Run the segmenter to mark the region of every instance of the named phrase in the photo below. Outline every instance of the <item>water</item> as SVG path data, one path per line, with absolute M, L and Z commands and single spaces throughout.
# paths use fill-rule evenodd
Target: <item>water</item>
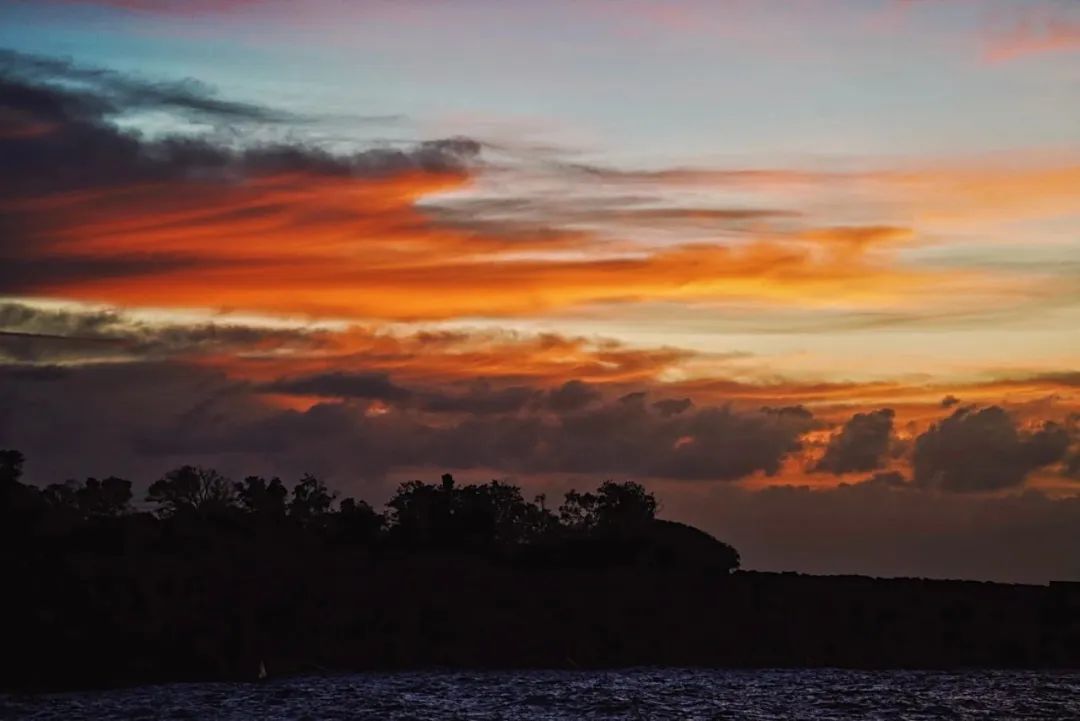
M 637 669 L 601 672 L 443 672 L 373 674 L 285 679 L 259 684 L 177 684 L 88 693 L 69 693 L 34 697 L 0 696 L 0 719 L 158 719 L 301 720 L 336 719 L 504 719 L 511 720 L 588 719 L 833 720 L 1026 719 L 1080 720 L 1080 672 L 867 672 L 832 670 L 721 671 L 666 669 Z

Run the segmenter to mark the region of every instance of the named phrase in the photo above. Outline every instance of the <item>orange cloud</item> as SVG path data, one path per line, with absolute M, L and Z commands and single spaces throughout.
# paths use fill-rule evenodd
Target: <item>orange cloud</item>
M 844 227 L 807 231 L 794 239 L 844 251 L 822 253 L 782 238 L 765 238 L 739 246 L 700 243 L 654 248 L 628 246 L 611 256 L 599 239 L 580 232 L 555 230 L 484 232 L 435 222 L 415 207 L 420 198 L 466 185 L 467 175 L 405 173 L 381 178 L 314 177 L 296 174 L 261 177 L 229 185 L 196 183 L 148 185 L 4 201 L 3 211 L 30 217 L 38 240 L 27 255 L 40 260 L 59 259 L 105 265 L 131 260 L 161 260 L 131 272 L 95 272 L 25 281 L 22 292 L 134 305 L 228 308 L 397 320 L 533 314 L 590 303 L 664 299 L 745 299 L 776 304 L 853 304 L 902 305 L 918 290 L 930 291 L 938 282 L 933 272 L 892 267 L 886 258 L 872 257 L 862 250 L 908 237 L 910 230 L 888 227 Z M 977 287 L 984 280 L 951 270 L 949 282 Z
M 1060 52 L 1080 52 L 1080 23 L 1062 16 L 1029 14 L 1021 18 L 1012 28 L 990 37 L 985 52 L 985 58 L 990 62 L 1002 62 L 1030 55 Z
M 669 245 L 616 244 L 579 230 L 464 225 L 441 221 L 416 206 L 433 194 L 464 188 L 472 181 L 468 173 L 407 173 L 363 178 L 292 173 L 261 176 L 228 184 L 172 181 L 0 201 L 0 211 L 25 219 L 35 241 L 22 251 L 24 258 L 46 264 L 67 263 L 59 274 L 31 273 L 15 282 L 19 293 L 142 306 L 222 308 L 387 320 L 447 319 L 465 316 L 504 317 L 543 314 L 587 305 L 648 301 L 741 301 L 777 307 L 908 308 L 960 293 L 971 299 L 1035 291 L 1028 279 L 898 264 L 892 253 L 914 237 L 913 229 L 891 225 L 834 226 L 766 234 L 742 242 Z M 926 213 L 1022 212 L 1035 207 L 1058 207 L 1080 179 L 1080 166 L 1017 173 L 891 173 L 879 178 L 928 204 Z M 945 184 L 952 189 L 946 200 L 931 201 Z
M 427 142 L 406 150 L 379 148 L 350 156 L 337 156 L 299 144 L 236 150 L 199 139 L 148 140 L 121 130 L 103 110 L 72 101 L 70 89 L 24 82 L 9 102 L 21 130 L 52 122 L 57 131 L 13 141 L 15 170 L 0 199 L 0 210 L 12 232 L 0 237 L 0 279 L 7 293 L 145 306 L 230 309 L 376 320 L 407 320 L 534 316 L 639 302 L 738 304 L 764 310 L 780 308 L 880 311 L 981 308 L 1018 299 L 1043 299 L 1056 288 L 1052 278 L 913 263 L 901 253 L 923 229 L 910 222 L 851 222 L 867 214 L 853 206 L 842 223 L 829 216 L 816 228 L 808 214 L 763 209 L 757 204 L 721 207 L 669 197 L 673 187 L 702 184 L 695 198 L 728 183 L 752 191 L 796 184 L 832 191 L 842 182 L 854 206 L 902 208 L 910 221 L 997 212 L 1013 218 L 1065 208 L 1074 198 L 1080 167 L 1073 163 L 1017 168 L 932 168 L 928 170 L 840 173 L 794 170 L 662 170 L 641 173 L 556 163 L 560 193 L 529 195 L 528 169 L 503 168 L 497 178 L 520 180 L 525 197 L 482 196 L 481 144 L 463 137 Z M 135 98 L 146 96 L 173 110 L 258 119 L 274 116 L 263 108 L 224 102 L 184 87 L 152 87 L 94 71 Z M 46 71 L 62 78 L 88 76 L 69 64 L 13 54 L 8 63 L 30 75 Z M 642 206 L 616 186 L 645 184 L 656 199 Z M 648 224 L 675 218 L 684 225 L 677 234 L 649 235 Z M 477 204 L 438 205 L 452 190 Z M 687 218 L 733 224 L 685 228 Z M 583 186 L 596 193 L 596 199 L 566 199 Z
M 102 367 L 129 361 L 137 374 L 153 367 L 181 376 L 216 379 L 261 414 L 283 411 L 355 414 L 389 424 L 421 422 L 431 429 L 452 428 L 473 418 L 503 414 L 521 421 L 558 422 L 561 415 L 593 407 L 613 419 L 643 411 L 660 420 L 688 414 L 762 414 L 788 418 L 806 427 L 778 473 L 748 477 L 749 487 L 798 483 L 826 487 L 863 479 L 866 472 L 829 477 L 805 473 L 821 456 L 835 428 L 857 414 L 890 407 L 895 413 L 893 440 L 883 468 L 907 473 L 907 458 L 914 438 L 963 405 L 1002 405 L 1021 428 L 1036 429 L 1049 420 L 1073 425 L 1080 409 L 1080 377 L 1075 373 L 1053 373 L 954 383 L 897 379 L 869 382 L 831 382 L 779 377 L 756 381 L 734 380 L 727 359 L 677 348 L 637 348 L 609 340 L 492 330 L 410 330 L 351 326 L 318 329 L 276 324 L 265 327 L 173 320 L 141 321 L 116 312 L 93 310 L 76 311 L 0 304 L 0 331 L 0 358 L 0 370 L 19 369 L 11 363 L 42 366 L 43 377 L 67 377 L 83 366 L 92 375 Z M 673 451 L 698 454 L 702 441 L 692 425 L 667 439 Z M 575 386 L 569 407 L 550 406 L 549 399 L 568 385 Z M 1063 487 L 1051 467 L 1037 482 L 1047 489 Z M 679 381 L 689 369 L 702 376 Z M 442 400 L 439 408 L 425 404 L 432 397 Z M 67 364 L 69 372 L 57 371 L 56 362 Z
M 1080 191 L 1080 164 L 1068 154 L 1060 160 L 1045 159 L 1011 164 L 972 164 L 967 166 L 945 165 L 940 168 L 909 172 L 895 172 L 883 175 L 882 179 L 913 207 L 919 219 L 973 222 L 995 219 L 1013 220 L 1044 217 L 1076 212 L 1076 196 Z
M 304 346 L 297 352 L 282 352 L 280 345 L 270 344 L 263 351 L 203 357 L 194 361 L 219 368 L 233 377 L 263 383 L 282 377 L 335 372 L 382 372 L 407 385 L 469 383 L 480 377 L 501 385 L 523 384 L 548 390 L 570 381 L 584 381 L 612 396 L 645 389 L 655 398 L 690 399 L 697 405 L 730 405 L 745 410 L 802 404 L 827 423 L 840 423 L 854 413 L 889 407 L 895 409 L 897 434 L 911 438 L 959 405 L 1004 405 L 1019 419 L 1064 420 L 1080 410 L 1080 378 L 1074 373 L 1045 373 L 951 382 L 892 379 L 864 382 L 822 381 L 796 377 L 747 380 L 733 378 L 727 359 L 679 348 L 637 348 L 609 340 L 492 330 L 425 331 L 405 333 L 356 326 L 345 330 L 319 332 L 315 348 Z M 695 376 L 687 380 L 669 380 L 690 373 Z M 299 405 L 306 407 L 318 401 L 312 397 Z
M 426 331 L 411 333 L 395 333 L 383 330 L 354 327 L 344 331 L 319 333 L 317 349 L 284 354 L 271 347 L 270 352 L 205 356 L 194 361 L 221 369 L 234 377 L 266 383 L 280 377 L 339 371 L 380 371 L 411 383 L 452 383 L 485 378 L 508 383 L 526 382 L 540 388 L 551 388 L 572 380 L 608 385 L 617 388 L 656 383 L 659 376 L 695 355 L 692 351 L 672 348 L 635 349 L 613 341 L 566 337 L 552 334 L 527 335 L 506 331 Z
M 361 240 L 352 248 L 336 233 L 312 239 L 306 251 L 290 257 L 281 244 L 271 249 L 256 248 L 250 256 L 236 256 L 211 248 L 218 239 L 207 235 L 189 239 L 206 247 L 207 254 L 191 257 L 192 265 L 119 278 L 90 277 L 34 288 L 36 292 L 71 298 L 135 305 L 238 308 L 261 311 L 401 320 L 442 319 L 469 316 L 521 316 L 591 303 L 649 300 L 740 299 L 802 306 L 871 303 L 892 307 L 905 305 L 913 292 L 933 289 L 935 273 L 892 269 L 884 265 L 817 260 L 811 253 L 764 242 L 740 250 L 719 246 L 688 245 L 644 255 L 601 259 L 514 259 L 495 254 L 470 258 L 462 249 L 481 255 L 461 239 L 432 230 L 400 237 L 394 246 Z M 948 283 L 977 285 L 979 279 L 950 272 Z M 317 254 L 341 242 L 340 252 Z M 172 236 L 164 244 L 187 243 Z M 442 238 L 447 245 L 435 248 Z

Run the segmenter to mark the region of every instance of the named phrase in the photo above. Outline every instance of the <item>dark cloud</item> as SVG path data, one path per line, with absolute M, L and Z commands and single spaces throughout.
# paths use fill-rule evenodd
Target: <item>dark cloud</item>
M 1024 385 L 1029 383 L 1038 382 L 1051 383 L 1055 385 L 1074 387 L 1080 387 L 1080 371 L 1062 371 L 1058 372 L 1053 372 L 1041 373 L 999 380 L 994 384 L 1003 387 L 1008 387 L 1014 385 Z
M 27 453 L 27 479 L 42 484 L 72 477 L 122 475 L 135 481 L 137 497 L 164 471 L 187 462 L 212 466 L 235 478 L 250 473 L 296 478 L 306 472 L 318 473 L 336 487 L 380 504 L 397 481 L 445 470 L 517 474 L 531 489 L 557 491 L 572 476 L 576 485 L 613 476 L 647 479 L 661 497 L 666 517 L 692 523 L 738 546 L 749 568 L 811 572 L 976 578 L 1043 583 L 1051 579 L 1080 578 L 1080 559 L 1074 539 L 1080 519 L 1080 498 L 1054 500 L 1029 492 L 1004 498 L 938 492 L 893 473 L 879 473 L 864 481 L 828 490 L 784 487 L 755 492 L 727 483 L 673 483 L 657 479 L 732 479 L 776 470 L 814 418 L 798 406 L 741 413 L 724 407 L 694 407 L 665 418 L 644 395 L 606 401 L 585 392 L 588 403 L 554 414 L 545 404 L 510 415 L 439 416 L 406 407 L 381 415 L 366 414 L 366 404 L 341 401 L 321 403 L 301 412 L 267 405 L 258 387 L 202 365 L 174 361 L 56 366 L 0 366 L 0 447 L 16 447 Z M 1052 429 L 1019 435 L 1035 436 L 1031 456 L 1044 461 L 1054 449 Z M 107 332 L 111 319 L 88 321 L 90 332 Z
M 808 428 L 815 427 L 813 420 L 813 413 L 802 405 L 776 407 L 766 406 L 761 409 L 762 413 L 782 419 L 792 423 L 805 424 Z
M 69 62 L 3 51 L 0 55 L 0 150 L 5 159 L 4 190 L 23 194 L 146 181 L 232 181 L 250 175 L 296 172 L 330 175 L 371 175 L 416 170 L 435 172 L 459 171 L 481 151 L 478 143 L 461 137 L 423 142 L 411 149 L 377 148 L 350 155 L 337 155 L 305 144 L 280 144 L 246 148 L 228 147 L 212 140 L 191 136 L 173 136 L 152 141 L 133 131 L 123 130 L 112 122 L 132 111 L 154 109 L 174 113 L 193 113 L 225 123 L 256 123 L 279 122 L 290 118 L 267 108 L 217 99 L 207 87 L 194 81 L 171 83 L 135 79 L 105 70 L 80 67 Z
M 212 323 L 146 323 L 114 310 L 89 310 L 82 308 L 45 307 L 15 302 L 0 302 L 0 362 L 34 363 L 42 364 L 110 359 L 139 360 L 165 359 L 205 354 L 279 350 L 314 350 L 324 343 L 321 333 L 303 329 L 263 327 L 224 322 Z
M 556 161 L 551 164 L 554 170 L 571 175 L 575 175 L 582 179 L 606 184 L 625 185 L 653 184 L 660 183 L 677 186 L 714 185 L 741 185 L 759 183 L 777 183 L 803 185 L 857 178 L 862 174 L 857 172 L 773 169 L 765 168 L 746 168 L 724 169 L 693 167 L 676 167 L 660 169 L 630 169 L 592 164 Z
M 410 391 L 392 382 L 387 374 L 375 372 L 364 373 L 346 372 L 330 372 L 293 378 L 282 379 L 259 387 L 262 392 L 337 398 L 354 398 L 374 400 L 395 401 L 407 400 L 412 395 Z
M 496 230 L 520 232 L 540 232 L 551 227 L 580 228 L 631 226 L 635 228 L 676 229 L 694 228 L 721 232 L 741 233 L 760 228 L 763 223 L 788 221 L 800 217 L 799 212 L 768 208 L 738 207 L 683 207 L 666 204 L 663 197 L 644 195 L 610 195 L 584 196 L 578 194 L 531 197 L 495 197 L 459 199 L 424 208 L 427 214 L 440 223 L 485 232 Z
M 43 283 L 60 284 L 89 278 L 97 280 L 156 274 L 198 267 L 204 263 L 195 259 L 159 254 L 109 258 L 72 256 L 64 257 L 12 257 L 11 254 L 24 250 L 33 251 L 18 244 L 19 236 L 9 235 L 0 239 L 0 293 L 15 295 L 34 295 L 41 288 Z M 217 262 L 218 267 L 224 263 Z
M 567 412 L 579 410 L 599 400 L 601 396 L 600 392 L 587 383 L 577 380 L 570 380 L 559 387 L 550 391 L 548 395 L 547 404 L 550 409 L 556 412 Z
M 738 412 L 726 407 L 705 407 L 673 416 L 655 412 L 646 402 L 645 394 L 631 394 L 611 403 L 561 417 L 555 426 L 541 429 L 541 453 L 535 462 L 540 469 L 585 473 L 608 473 L 642 477 L 664 477 L 691 480 L 733 480 L 758 472 L 772 475 L 777 472 L 784 457 L 800 447 L 799 438 L 807 429 L 808 418 L 755 412 Z
M 61 336 L 27 333 L 0 330 L 0 362 L 13 363 L 51 363 L 123 356 L 127 355 L 126 344 L 122 341 L 101 338 Z
M 473 415 L 483 415 L 519 412 L 536 401 L 542 393 L 536 389 L 520 386 L 496 388 L 485 382 L 472 383 L 464 393 L 426 393 L 419 405 L 425 411 L 440 413 L 461 413 Z
M 169 440 L 199 436 L 209 443 L 220 434 L 229 435 L 238 424 L 250 424 L 272 412 L 251 395 L 245 383 L 231 380 L 219 372 L 182 363 L 107 363 L 54 369 L 0 366 L 0 446 L 18 448 L 35 460 L 36 473 L 30 479 L 43 483 L 98 473 L 109 467 L 142 483 L 180 459 L 146 454 L 143 449 Z M 213 445 L 200 449 L 199 460 L 222 461 Z
M 949 394 L 951 395 L 947 395 L 942 399 L 940 404 L 942 408 L 949 408 L 954 406 L 960 403 L 960 400 L 956 396 Z
M 916 439 L 913 456 L 914 481 L 922 486 L 957 492 L 993 491 L 1021 486 L 1030 472 L 1061 460 L 1069 444 L 1068 432 L 1063 426 L 1052 422 L 1045 423 L 1033 431 L 1022 430 L 1008 413 L 999 406 L 985 408 L 963 407 L 944 420 L 934 425 Z
M 40 88 L 31 85 L 11 86 L 10 93 L 22 93 L 23 107 L 36 112 L 38 116 L 57 121 L 77 119 L 91 119 L 117 115 L 134 110 L 163 109 L 216 119 L 244 121 L 273 122 L 298 119 L 291 115 L 254 104 L 235 102 L 217 98 L 212 88 L 196 80 L 166 81 L 137 78 L 105 69 L 79 65 L 68 59 L 26 54 L 0 48 L 0 77 L 16 77 L 25 81 L 46 85 Z
M 693 405 L 691 399 L 687 398 L 679 399 L 666 399 L 659 401 L 653 403 L 653 408 L 657 410 L 661 415 L 667 417 L 677 415 L 686 411 Z
M 831 437 L 823 457 L 812 469 L 816 471 L 838 474 L 869 471 L 879 468 L 889 448 L 893 425 L 894 411 L 890 409 L 882 409 L 866 413 L 857 413 L 843 425 L 840 431 Z
M 44 308 L 16 302 L 0 303 L 0 330 L 16 334 L 50 336 L 62 338 L 71 337 L 86 337 L 99 338 L 114 333 L 118 327 L 125 326 L 126 322 L 120 314 L 110 310 L 89 311 L 85 310 L 74 311 L 55 308 Z
M 78 228 L 82 214 L 109 208 L 145 210 L 152 205 L 190 196 L 197 208 L 200 195 L 211 197 L 253 178 L 289 176 L 302 185 L 305 176 L 371 178 L 414 172 L 431 174 L 462 173 L 481 151 L 478 143 L 462 137 L 422 142 L 410 148 L 378 147 L 352 154 L 337 154 L 300 142 L 248 146 L 226 144 L 212 136 L 191 133 L 151 138 L 116 123 L 135 111 L 158 110 L 180 118 L 227 126 L 275 123 L 295 119 L 260 106 L 222 100 L 198 82 L 153 82 L 60 60 L 0 51 L 0 154 L 4 166 L 0 178 L 0 199 L 8 201 L 0 211 L 0 293 L 27 294 L 41 287 L 54 287 L 84 279 L 97 281 L 113 277 L 138 276 L 184 269 L 203 261 L 165 251 L 81 256 L 70 248 L 61 253 L 51 247 Z M 237 213 L 274 212 L 274 208 L 246 207 Z M 259 261 L 246 258 L 246 268 Z
M 260 390 L 267 392 L 341 399 L 363 399 L 393 402 L 405 409 L 412 409 L 428 413 L 479 416 L 516 413 L 545 406 L 551 408 L 551 398 L 558 394 L 563 412 L 583 407 L 569 401 L 588 402 L 590 397 L 573 398 L 576 387 L 587 387 L 575 380 L 546 395 L 542 390 L 522 385 L 501 386 L 482 379 L 465 384 L 455 383 L 439 389 L 421 388 L 406 388 L 395 383 L 384 373 L 329 372 L 320 374 L 282 379 L 260 386 Z
M 246 462 L 261 472 L 317 469 L 338 479 L 379 479 L 396 469 L 424 466 L 447 469 L 488 468 L 514 473 L 581 473 L 630 477 L 666 477 L 693 480 L 733 480 L 757 472 L 776 473 L 785 455 L 798 448 L 806 419 L 760 412 L 740 412 L 724 407 L 703 407 L 667 417 L 655 411 L 642 393 L 607 402 L 595 401 L 577 410 L 552 414 L 537 391 L 516 386 L 504 391 L 474 386 L 469 394 L 446 388 L 434 409 L 451 415 L 432 417 L 433 391 L 407 391 L 382 374 L 323 374 L 262 385 L 231 379 L 221 372 L 184 362 L 86 364 L 28 378 L 23 367 L 0 367 L 0 398 L 5 414 L 0 421 L 0 446 L 14 446 L 41 460 L 49 481 L 64 473 L 105 472 L 126 473 L 156 465 L 156 473 L 174 459 L 222 465 L 225 470 L 242 472 Z M 320 403 L 305 411 L 283 410 L 265 402 L 260 395 L 269 390 L 312 395 L 391 400 L 394 404 L 388 414 L 367 414 L 367 405 L 344 400 Z
M 300 367 L 327 351 L 336 355 L 335 336 L 314 330 L 205 323 L 191 325 L 143 321 L 115 311 L 0 303 L 0 362 L 24 364 L 5 368 L 2 400 L 10 433 L 18 436 L 32 428 L 60 448 L 67 442 L 52 427 L 92 437 L 103 404 L 108 404 L 116 443 L 129 434 L 114 458 L 188 453 L 193 456 L 257 453 L 286 467 L 317 456 L 333 472 L 341 473 L 336 457 L 351 458 L 357 443 L 368 448 L 364 469 L 350 468 L 350 474 L 376 478 L 404 467 L 487 468 L 522 474 L 573 473 L 700 480 L 733 480 L 757 473 L 776 474 L 787 455 L 800 449 L 802 435 L 822 424 L 803 406 L 766 407 L 756 411 L 695 405 L 687 398 L 660 398 L 616 384 L 623 394 L 606 400 L 598 387 L 576 380 L 548 390 L 540 380 L 523 377 L 435 383 L 414 378 L 406 383 L 364 362 L 383 363 L 394 358 L 393 347 L 349 353 L 341 361 L 358 370 L 292 374 L 262 384 L 232 379 L 186 359 L 245 356 L 253 369 L 291 366 L 280 360 L 299 352 Z M 1066 427 L 1052 424 L 1021 431 L 1002 410 L 962 409 L 918 439 L 915 451 L 915 486 L 962 490 L 1019 486 L 1030 470 L 1064 459 L 1069 439 Z M 889 445 L 891 411 L 857 414 L 832 438 L 820 469 L 838 473 L 876 467 Z M 229 388 L 207 400 L 194 390 L 176 394 L 177 400 L 194 408 L 153 410 L 148 399 L 158 398 L 160 387 L 185 387 L 189 381 L 199 388 Z M 327 398 L 308 412 L 282 411 L 262 397 L 266 392 Z M 390 413 L 370 415 L 368 402 L 385 401 Z M 176 421 L 162 426 L 144 423 L 143 413 Z M 27 450 L 55 455 L 31 438 Z M 333 434 L 323 426 L 329 416 L 341 422 Z M 212 418 L 202 418 L 203 408 L 215 411 Z M 49 363 L 84 364 L 60 368 Z
M 1080 451 L 1075 451 L 1066 458 L 1064 465 L 1064 472 L 1069 478 L 1080 479 Z
M 10 382 L 24 381 L 29 382 L 45 382 L 59 380 L 65 378 L 72 372 L 68 369 L 61 366 L 26 366 L 16 365 L 12 366 L 0 365 L 0 376 Z

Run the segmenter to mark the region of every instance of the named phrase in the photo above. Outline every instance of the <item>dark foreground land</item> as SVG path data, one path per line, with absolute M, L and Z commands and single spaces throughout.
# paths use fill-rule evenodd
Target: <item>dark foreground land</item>
M 595 494 L 571 494 L 556 513 L 545 509 L 543 499 L 526 504 L 515 487 L 498 484 L 475 486 L 405 484 L 381 515 L 360 502 L 345 501 L 335 511 L 321 483 L 305 478 L 289 499 L 277 482 L 251 478 L 231 485 L 201 469 L 181 469 L 150 488 L 159 505 L 157 514 L 127 510 L 131 487 L 118 479 L 37 489 L 18 482 L 17 466 L 9 462 L 3 497 L 2 551 L 6 609 L 0 619 L 3 688 L 22 690 L 137 684 L 179 680 L 254 680 L 262 663 L 272 676 L 330 671 L 431 668 L 572 668 L 644 666 L 922 668 L 1080 668 L 1080 589 L 1077 584 L 1025 585 L 738 572 L 735 549 L 687 526 L 653 519 L 655 501 L 635 484 L 606 484 Z M 220 498 L 201 502 L 214 478 Z

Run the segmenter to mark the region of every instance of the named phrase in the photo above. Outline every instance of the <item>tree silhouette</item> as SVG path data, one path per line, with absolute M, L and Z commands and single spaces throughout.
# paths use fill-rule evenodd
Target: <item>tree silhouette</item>
M 654 495 L 650 493 L 640 484 L 633 482 L 618 483 L 608 480 L 603 483 L 595 493 L 582 493 L 572 490 L 566 493 L 563 504 L 559 508 L 559 520 L 569 529 L 579 533 L 629 531 L 646 526 L 654 520 L 657 509 L 657 502 Z
M 440 486 L 426 484 L 421 481 L 411 481 L 402 483 L 387 504 L 391 537 L 397 541 L 411 547 L 428 547 L 440 542 L 449 543 L 450 537 L 453 497 L 455 491 L 453 476 L 445 474 Z
M 22 475 L 24 460 L 23 454 L 16 450 L 0 450 L 0 532 L 7 531 L 6 536 L 16 532 L 16 527 L 23 530 L 42 509 L 43 503 L 41 495 L 36 488 L 22 484 L 19 480 Z
M 89 478 L 83 483 L 73 480 L 69 480 L 62 484 L 51 484 L 41 491 L 41 498 L 50 510 L 58 514 L 57 518 L 76 519 L 92 519 L 117 518 L 129 512 L 132 495 L 130 481 L 111 476 L 99 481 L 95 478 Z
M 77 502 L 79 508 L 83 514 L 89 517 L 117 517 L 128 511 L 132 496 L 131 487 L 131 482 L 114 476 L 110 476 L 100 481 L 94 478 L 88 478 L 81 488 L 76 491 Z
M 305 474 L 293 489 L 292 497 L 288 505 L 289 516 L 301 524 L 311 524 L 320 522 L 331 510 L 336 494 L 331 492 L 322 481 L 309 474 Z
M 602 528 L 620 529 L 624 530 L 640 528 L 649 524 L 654 520 L 657 509 L 657 502 L 654 495 L 650 493 L 640 484 L 633 482 L 618 483 L 608 480 L 601 485 L 596 494 L 596 525 Z
M 247 512 L 266 519 L 284 517 L 286 513 L 286 499 L 289 493 L 280 479 L 276 477 L 267 482 L 265 478 L 257 476 L 247 476 L 242 483 L 234 483 L 234 491 L 243 509 Z
M 403 483 L 387 504 L 389 533 L 397 542 L 410 547 L 466 548 L 489 551 L 507 551 L 517 546 L 535 541 L 555 532 L 559 520 L 543 507 L 540 498 L 533 502 L 526 501 L 518 487 L 496 480 L 488 483 L 458 486 L 450 474 L 445 474 L 438 486 L 416 481 Z
M 579 533 L 591 531 L 595 527 L 597 519 L 595 510 L 597 501 L 595 495 L 588 493 L 581 493 L 575 490 L 570 490 L 565 494 L 563 503 L 559 506 L 558 515 L 560 523 L 568 529 Z
M 369 544 L 377 541 L 385 526 L 385 520 L 383 516 L 375 511 L 368 503 L 351 498 L 344 498 L 339 505 L 339 510 L 337 514 L 336 535 L 338 539 L 347 543 L 362 543 Z
M 49 506 L 55 509 L 65 509 L 77 511 L 78 507 L 77 493 L 80 487 L 77 481 L 69 480 L 64 483 L 51 484 L 42 490 L 42 496 Z
M 22 453 L 16 450 L 0 450 L 0 485 L 7 485 L 16 483 L 21 478 L 24 461 L 24 457 Z
M 166 517 L 188 512 L 193 512 L 205 515 L 224 512 L 232 506 L 234 501 L 233 488 L 227 479 L 215 470 L 194 466 L 183 466 L 168 473 L 149 487 L 147 501 L 158 504 L 160 514 Z
M 458 490 L 454 506 L 455 520 L 454 527 L 466 544 L 483 547 L 509 547 L 526 542 L 535 532 L 536 518 L 535 508 L 525 501 L 519 488 L 499 481 L 492 481 L 486 484 L 466 486 Z

